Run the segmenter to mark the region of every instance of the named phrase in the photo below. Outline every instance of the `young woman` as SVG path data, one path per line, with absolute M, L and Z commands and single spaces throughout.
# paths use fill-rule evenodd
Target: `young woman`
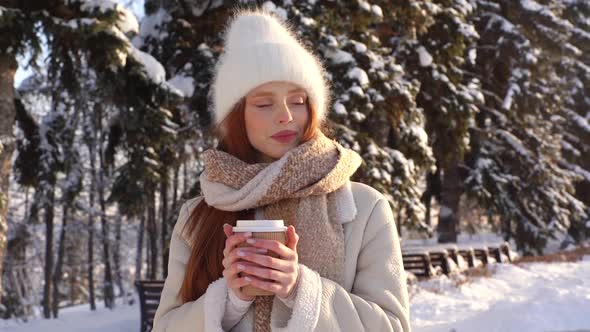
M 218 148 L 203 152 L 204 170 L 199 179 L 203 195 L 187 201 L 182 207 L 171 238 L 168 274 L 154 322 L 154 331 L 290 331 L 297 332 L 320 331 L 410 331 L 408 298 L 398 236 L 389 204 L 382 194 L 366 185 L 349 181 L 363 160 L 357 153 L 340 145 L 322 132 L 329 101 L 329 90 L 323 65 L 295 36 L 287 26 L 270 14 L 255 10 L 238 12 L 230 22 L 225 34 L 225 49 L 216 67 L 213 85 L 213 112 L 219 140 Z M 286 244 L 270 240 L 251 239 L 251 234 L 232 234 L 237 219 L 283 219 L 288 226 Z M 250 297 L 240 291 L 247 284 L 272 292 L 274 296 Z M 246 240 L 252 247 L 237 248 Z M 276 253 L 278 258 L 268 256 L 269 251 Z

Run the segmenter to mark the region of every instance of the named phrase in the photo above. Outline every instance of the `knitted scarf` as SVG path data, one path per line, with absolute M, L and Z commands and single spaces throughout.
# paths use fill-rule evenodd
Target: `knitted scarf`
M 290 150 L 279 159 L 271 163 L 263 163 L 249 164 L 223 151 L 212 149 L 203 152 L 204 170 L 200 177 L 201 187 L 206 203 L 223 211 L 236 211 L 261 207 L 265 219 L 283 219 L 286 225 L 294 225 L 300 238 L 297 248 L 299 262 L 316 271 L 323 277 L 330 279 L 342 285 L 344 272 L 344 237 L 342 224 L 345 219 L 352 220 L 356 212 L 349 179 L 361 164 L 362 159 L 355 151 L 345 148 L 319 131 L 314 138 Z M 274 296 L 257 296 L 254 302 L 254 332 L 270 331 L 270 315 Z M 346 210 L 353 211 L 347 215 Z

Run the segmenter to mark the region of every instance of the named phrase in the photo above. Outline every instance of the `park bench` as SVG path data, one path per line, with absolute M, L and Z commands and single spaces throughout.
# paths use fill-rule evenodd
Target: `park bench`
M 456 271 L 487 265 L 493 262 L 503 263 L 512 262 L 509 243 L 505 242 L 495 245 L 483 246 L 479 247 L 450 245 L 410 246 L 402 248 L 402 254 L 404 269 L 408 272 L 410 272 L 420 279 L 429 278 L 438 274 L 443 273 L 447 275 Z M 459 262 L 462 257 L 463 262 Z
M 140 306 L 140 317 L 141 323 L 140 328 L 140 332 L 147 332 L 151 331 L 155 314 L 159 304 L 160 298 L 164 285 L 164 280 L 138 280 L 134 282 L 139 294 Z
M 449 255 L 447 250 L 445 249 L 440 249 L 442 250 L 429 251 L 428 253 L 430 257 L 430 261 L 433 267 L 440 267 L 441 271 L 446 275 L 449 275 L 451 272 L 451 267 L 449 263 L 450 256 Z
M 436 274 L 436 270 L 432 266 L 429 253 L 425 252 L 402 252 L 404 270 L 413 274 L 419 278 L 427 278 L 431 277 Z

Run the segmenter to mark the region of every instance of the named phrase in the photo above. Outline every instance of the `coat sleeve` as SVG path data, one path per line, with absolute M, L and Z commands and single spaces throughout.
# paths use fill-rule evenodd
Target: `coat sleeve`
M 183 227 L 188 218 L 188 208 L 190 201 L 183 205 L 171 236 L 168 269 L 168 273 L 154 319 L 153 332 L 197 332 L 222 331 L 221 322 L 224 314 L 227 295 L 227 284 L 225 278 L 221 278 L 210 284 L 205 294 L 196 300 L 182 304 L 178 294 L 183 281 L 186 265 L 191 253 L 190 246 L 180 235 Z
M 364 232 L 357 263 L 357 270 L 351 292 L 347 292 L 343 287 L 329 279 L 321 277 L 317 272 L 300 263 L 301 279 L 290 318 L 285 327 L 271 319 L 272 331 L 385 331 L 410 332 L 408 295 L 403 269 L 400 244 L 391 209 L 386 199 L 380 198 L 372 210 Z

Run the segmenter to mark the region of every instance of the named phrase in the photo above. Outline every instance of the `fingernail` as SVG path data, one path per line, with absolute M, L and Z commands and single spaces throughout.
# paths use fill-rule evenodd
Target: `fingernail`
M 245 266 L 241 264 L 237 264 L 239 265 L 237 266 L 239 270 L 244 270 L 245 268 Z
M 244 257 L 246 255 L 244 251 L 240 250 L 238 252 L 238 256 Z
M 252 236 L 252 232 L 247 232 L 243 234 L 245 235 L 243 236 L 247 237 L 251 237 Z
M 249 240 L 248 238 L 246 242 L 250 244 L 254 244 L 256 241 L 254 239 L 250 238 Z
M 246 276 L 245 279 L 247 281 L 252 281 L 252 279 L 250 277 Z
M 263 248 L 258 248 L 256 251 L 259 253 L 267 253 L 267 249 Z

